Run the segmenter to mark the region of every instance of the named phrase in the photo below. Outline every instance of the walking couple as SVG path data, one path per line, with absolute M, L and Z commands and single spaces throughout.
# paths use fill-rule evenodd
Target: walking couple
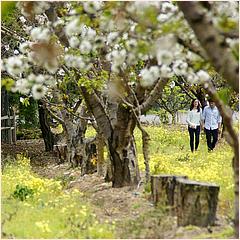
M 207 143 L 208 149 L 209 152 L 213 150 L 218 140 L 218 133 L 219 135 L 221 130 L 220 130 L 222 119 L 220 115 L 219 111 L 215 104 L 213 100 L 211 99 L 208 100 L 210 106 L 206 106 L 202 112 L 200 101 L 198 99 L 194 99 L 191 104 L 190 109 L 187 116 L 188 129 L 190 138 L 190 144 L 191 150 L 192 152 L 197 150 L 199 145 L 199 141 L 200 131 L 202 129 L 204 129 L 206 136 Z M 195 145 L 194 142 L 194 135 L 195 137 Z

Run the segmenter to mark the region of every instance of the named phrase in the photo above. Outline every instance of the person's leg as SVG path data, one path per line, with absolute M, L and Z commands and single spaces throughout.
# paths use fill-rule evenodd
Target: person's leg
M 213 138 L 212 145 L 212 149 L 214 149 L 216 144 L 218 140 L 218 129 L 214 129 L 216 130 L 212 130 L 211 129 Z
M 206 138 L 207 141 L 208 151 L 211 151 L 212 150 L 211 137 L 211 130 L 209 130 L 205 128 Z
M 197 150 L 199 145 L 199 141 L 200 131 L 200 126 L 197 126 L 196 130 L 195 131 L 195 150 Z
M 190 146 L 192 153 L 194 150 L 194 129 L 193 129 L 189 127 L 188 128 L 190 139 Z

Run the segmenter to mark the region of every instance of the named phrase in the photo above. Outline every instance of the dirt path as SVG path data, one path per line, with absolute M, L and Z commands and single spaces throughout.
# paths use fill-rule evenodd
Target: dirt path
M 52 153 L 46 153 L 44 150 L 44 144 L 42 140 L 24 140 L 18 141 L 16 145 L 2 144 L 2 156 L 10 155 L 14 156 L 18 153 L 23 153 L 31 159 L 31 163 L 33 170 L 39 175 L 43 177 L 56 179 L 61 181 L 66 190 L 70 190 L 76 188 L 84 193 L 83 197 L 86 202 L 90 204 L 99 221 L 103 222 L 107 221 L 111 223 L 115 222 L 117 235 L 118 238 L 158 238 L 195 238 L 202 234 L 210 234 L 213 238 L 218 234 L 229 229 L 229 224 L 224 217 L 218 216 L 217 226 L 209 228 L 200 228 L 192 226 L 184 227 L 177 227 L 176 217 L 166 214 L 166 209 L 160 208 L 155 208 L 149 199 L 149 193 L 144 192 L 144 184 L 140 185 L 139 188 L 126 187 L 120 188 L 112 188 L 110 183 L 106 183 L 103 178 L 95 174 L 80 176 L 80 169 L 70 169 L 68 164 L 64 164 L 58 165 L 56 159 Z

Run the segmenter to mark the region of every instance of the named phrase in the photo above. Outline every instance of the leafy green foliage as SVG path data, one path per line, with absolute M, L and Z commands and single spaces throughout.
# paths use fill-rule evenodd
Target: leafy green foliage
M 4 78 L 2 78 L 1 81 L 2 86 L 0 87 L 5 87 L 7 91 L 10 91 L 13 86 L 15 82 L 12 78 L 6 77 Z
M 2 20 L 7 21 L 10 19 L 11 19 L 12 15 L 16 8 L 16 2 L 12 1 L 2 1 L 1 4 L 1 12 Z
M 26 200 L 28 198 L 33 196 L 33 189 L 29 189 L 27 186 L 19 185 L 17 183 L 15 191 L 13 193 L 13 197 L 17 199 L 20 199 L 22 201 Z

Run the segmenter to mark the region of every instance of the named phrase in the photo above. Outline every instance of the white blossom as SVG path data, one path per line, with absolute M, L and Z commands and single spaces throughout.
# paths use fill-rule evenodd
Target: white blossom
M 95 39 L 96 35 L 96 31 L 93 29 L 89 27 L 87 30 L 86 37 L 89 41 L 90 39 L 90 41 Z
M 174 88 L 175 86 L 175 81 L 172 81 L 170 84 L 170 88 Z
M 173 55 L 171 51 L 169 50 L 159 50 L 158 52 L 157 50 L 156 58 L 157 56 L 158 65 L 164 64 L 168 65 L 171 64 L 172 60 L 173 62 Z
M 188 65 L 187 63 L 182 61 L 183 60 L 176 60 L 173 65 L 173 70 L 176 75 L 185 75 L 187 72 Z
M 92 47 L 91 43 L 87 40 L 83 40 L 80 45 L 80 49 L 81 53 L 86 54 L 87 54 L 91 51 Z
M 13 92 L 17 92 L 17 91 L 23 94 L 28 94 L 30 91 L 30 85 L 27 79 L 20 79 L 16 81 L 15 85 L 12 89 Z
M 132 50 L 132 48 L 133 48 L 137 46 L 137 41 L 134 39 L 130 39 L 126 41 L 126 45 L 127 49 Z
M 63 19 L 59 19 L 53 23 L 53 27 L 56 28 L 60 27 L 64 25 L 64 20 Z
M 100 10 L 102 5 L 102 2 L 100 1 L 89 1 L 87 2 L 83 2 L 83 7 L 85 12 L 86 11 L 88 13 L 92 14 L 96 13 L 96 11 Z
M 161 23 L 163 23 L 167 21 L 168 19 L 169 21 L 169 15 L 168 14 L 164 14 L 162 13 L 157 16 L 157 20 Z
M 25 43 L 21 43 L 19 47 L 19 49 L 22 53 L 26 53 L 28 48 L 29 48 L 29 42 L 23 42 Z
M 147 88 L 147 87 L 151 87 L 156 81 L 159 78 L 160 74 L 159 67 L 157 66 L 151 66 L 149 69 L 145 68 L 141 70 L 140 74 L 141 78 L 140 83 L 141 86 Z
M 177 11 L 177 7 L 173 4 L 169 2 L 162 2 L 162 6 L 161 4 L 162 8 L 161 6 L 162 12 L 167 13 L 175 13 Z
M 80 34 L 82 30 L 80 22 L 78 18 L 75 18 L 69 22 L 66 26 L 65 29 L 65 33 L 66 31 L 67 36 L 71 36 L 76 34 L 76 35 Z
M 123 49 L 119 51 L 117 50 L 112 51 L 111 54 L 113 63 L 117 65 L 118 66 L 122 65 L 126 58 L 126 51 L 127 50 Z
M 41 83 L 41 84 L 45 82 L 46 78 L 44 75 L 40 74 L 38 76 L 37 74 L 35 81 L 36 79 L 36 83 Z
M 10 48 L 9 45 L 5 45 L 4 47 L 7 52 Z
M 22 23 L 25 23 L 27 21 L 24 16 L 22 16 L 19 18 Z
M 198 76 L 200 81 L 202 82 L 206 82 L 206 81 L 210 80 L 210 76 L 209 75 L 206 71 L 201 70 L 197 72 L 197 76 Z
M 73 48 L 77 48 L 79 46 L 80 42 L 79 38 L 75 36 L 72 36 L 69 40 L 69 45 Z
M 32 92 L 33 98 L 37 100 L 40 99 L 44 96 L 47 91 L 47 90 L 46 86 L 45 86 L 41 84 L 34 84 L 32 88 Z
M 108 44 L 112 44 L 117 38 L 119 36 L 118 32 L 110 32 L 107 37 L 107 42 Z
M 18 55 L 20 56 L 10 57 L 6 60 L 6 69 L 8 73 L 14 76 L 16 76 L 20 74 L 26 70 L 29 66 L 25 59 L 22 55 Z
M 82 57 L 80 56 L 69 55 L 65 55 L 65 59 L 64 57 L 65 62 L 68 67 L 72 67 L 81 69 L 85 69 L 86 67 L 86 65 Z
M 160 76 L 164 78 L 169 78 L 173 76 L 173 75 L 172 71 L 170 67 L 164 64 L 160 67 Z
M 57 73 L 61 76 L 64 76 L 65 75 L 65 71 L 61 68 Z
M 16 55 L 20 54 L 19 53 L 19 51 L 15 49 L 13 53 Z
M 191 84 L 195 84 L 199 82 L 199 78 L 198 75 L 197 75 L 193 72 L 189 72 L 191 73 L 188 73 L 186 77 L 188 82 L 193 83 Z
M 31 38 L 35 41 L 44 41 L 48 42 L 50 40 L 51 34 L 49 29 L 40 27 L 35 27 L 37 28 L 33 28 L 31 31 Z

